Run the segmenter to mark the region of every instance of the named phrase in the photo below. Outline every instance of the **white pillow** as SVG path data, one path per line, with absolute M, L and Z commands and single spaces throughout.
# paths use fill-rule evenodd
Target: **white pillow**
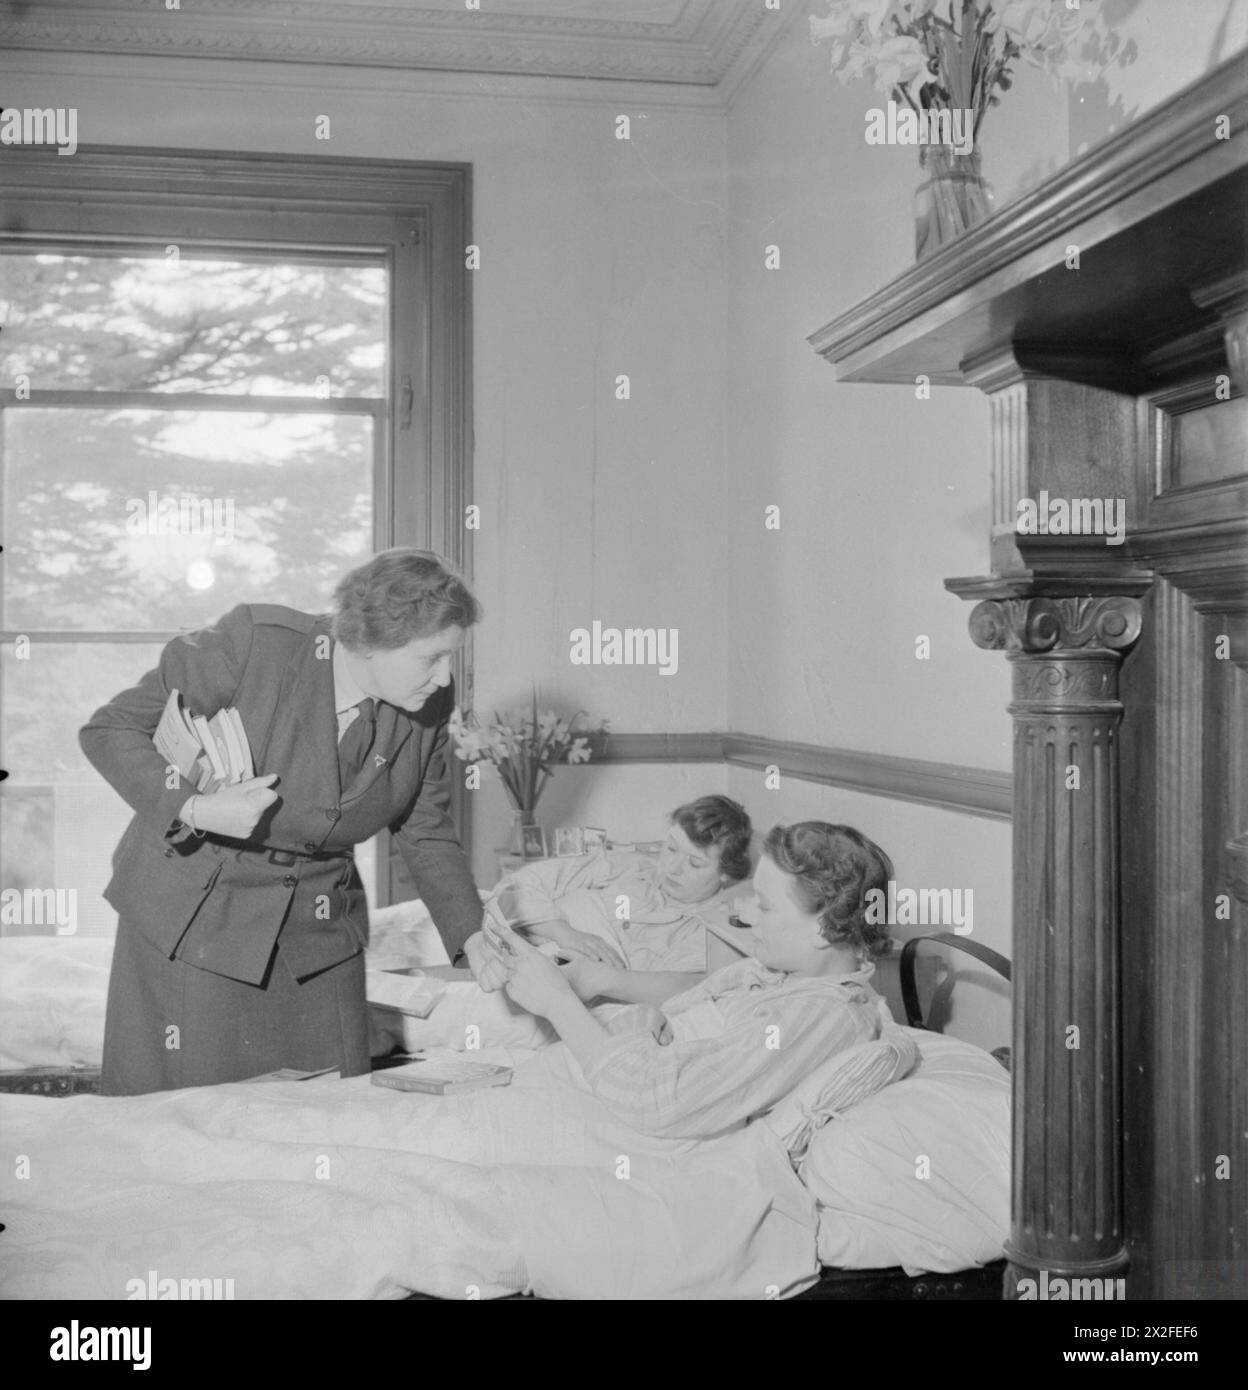
M 420 899 L 412 899 L 383 908 L 370 908 L 368 915 L 369 927 L 368 964 L 380 970 L 447 965 L 450 961 L 440 936 L 426 907 Z
M 999 1259 L 1008 1234 L 1010 1207 L 1010 1078 L 993 1056 L 971 1044 L 930 1032 L 904 1028 L 918 1047 L 920 1060 L 913 1072 L 817 1130 L 799 1172 L 820 1207 L 818 1254 L 823 1265 L 851 1269 L 903 1266 L 907 1274 L 960 1271 Z
M 795 1166 L 802 1161 L 817 1133 L 835 1118 L 911 1072 L 918 1062 L 918 1049 L 907 1033 L 890 1022 L 879 1037 L 837 1054 L 814 1071 L 760 1120 L 775 1132 L 786 1147 Z

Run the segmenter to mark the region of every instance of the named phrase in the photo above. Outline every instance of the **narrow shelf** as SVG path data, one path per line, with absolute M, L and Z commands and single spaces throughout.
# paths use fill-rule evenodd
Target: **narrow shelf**
M 1018 344 L 1020 362 L 1030 353 L 1046 374 L 1142 391 L 1164 379 L 1172 359 L 1170 345 L 1214 334 L 1217 313 L 1194 302 L 1191 291 L 1243 274 L 1248 257 L 1248 56 L 1241 53 L 990 218 L 814 333 L 807 339 L 845 381 L 912 384 L 921 373 L 938 385 L 964 385 L 962 367 L 1004 345 Z M 1079 269 L 1065 266 L 1069 246 L 1079 248 Z M 1219 139 L 1218 119 L 1225 118 L 1229 136 Z

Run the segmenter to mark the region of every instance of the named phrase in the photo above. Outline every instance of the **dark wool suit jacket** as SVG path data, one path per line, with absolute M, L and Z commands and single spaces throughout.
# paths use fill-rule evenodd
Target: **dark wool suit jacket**
M 449 816 L 447 720 L 454 705 L 453 686 L 436 693 L 416 715 L 378 703 L 376 745 L 350 788 L 340 788 L 330 619 L 271 604 L 242 604 L 207 629 L 179 636 L 165 647 L 158 667 L 98 710 L 79 734 L 85 755 L 136 812 L 113 857 L 114 874 L 104 894 L 122 918 L 167 954 L 206 970 L 248 983 L 260 983 L 280 932 L 282 957 L 298 979 L 320 971 L 361 951 L 368 939 L 366 898 L 350 849 L 388 826 L 452 958 L 482 920 L 479 895 Z M 266 812 L 247 841 L 194 836 L 177 818 L 193 788 L 171 772 L 151 741 L 169 693 L 177 687 L 190 711 L 209 718 L 225 705 L 237 707 L 250 742 L 256 775 L 278 774 L 279 802 Z M 336 853 L 334 858 L 273 864 L 267 850 Z

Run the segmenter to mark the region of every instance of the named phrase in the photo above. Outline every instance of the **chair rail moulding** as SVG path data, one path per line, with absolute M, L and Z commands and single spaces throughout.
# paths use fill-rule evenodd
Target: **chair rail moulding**
M 690 733 L 612 733 L 606 737 L 604 750 L 594 758 L 598 762 L 631 763 L 683 763 L 712 762 L 754 768 L 776 767 L 782 776 L 992 819 L 1009 820 L 1012 806 L 1012 777 L 1007 772 L 732 733 L 694 732 Z
M 971 385 L 989 398 L 990 573 L 945 581 L 950 592 L 972 603 L 970 637 L 982 649 L 1004 652 L 1013 669 L 1014 1089 L 1013 1213 L 1005 1296 L 1043 1271 L 1077 1277 L 1126 1276 L 1129 1298 L 1247 1298 L 1248 1103 L 1238 1070 L 1248 1050 L 1248 953 L 1244 847 L 1248 842 L 1248 406 L 1248 60 L 1240 54 L 809 337 L 843 382 Z

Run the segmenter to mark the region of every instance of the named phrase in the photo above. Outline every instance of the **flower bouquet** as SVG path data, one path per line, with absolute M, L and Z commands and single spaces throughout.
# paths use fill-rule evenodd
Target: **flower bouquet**
M 865 77 L 890 98 L 888 142 L 919 144 L 921 164 L 931 173 L 916 202 L 916 250 L 920 259 L 990 214 L 993 194 L 984 180 L 976 141 L 985 114 L 1012 85 L 1014 65 L 1020 60 L 1045 71 L 1056 81 L 1094 80 L 1111 62 L 1128 63 L 1135 54 L 1107 24 L 1099 0 L 829 0 L 829 14 L 810 18 L 812 41 L 832 44 L 831 67 L 843 84 Z M 966 133 L 957 143 L 950 135 L 955 129 Z
M 590 738 L 607 731 L 607 720 L 593 726 L 580 724 L 584 710 L 566 718 L 549 709 L 539 710 L 535 691 L 530 709 L 495 713 L 492 722 L 482 726 L 471 714 L 465 716 L 456 708 L 448 724 L 457 757 L 470 765 L 488 762 L 495 768 L 515 812 L 517 831 L 534 824 L 536 806 L 557 765 L 585 763 L 591 759 Z

